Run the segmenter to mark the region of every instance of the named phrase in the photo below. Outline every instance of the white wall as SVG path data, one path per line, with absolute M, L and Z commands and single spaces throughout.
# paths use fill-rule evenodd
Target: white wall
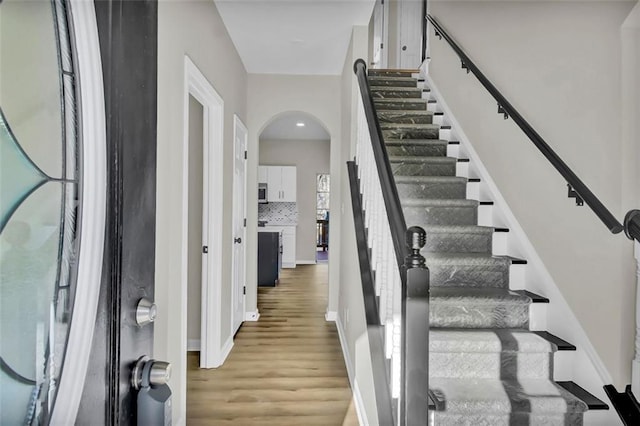
M 355 154 L 355 127 L 357 99 L 359 92 L 353 71 L 353 64 L 357 58 L 361 58 L 367 61 L 369 29 L 363 26 L 354 27 L 351 43 L 345 61 L 341 81 L 342 125 L 342 138 L 345 142 L 340 148 L 340 164 L 343 170 L 343 180 L 333 183 L 334 187 L 339 183 L 342 194 L 342 202 L 339 210 L 342 226 L 339 241 L 341 255 L 340 260 L 339 295 L 337 323 L 346 358 L 347 367 L 354 395 L 363 424 L 374 425 L 378 424 L 369 347 L 359 266 L 357 253 L 357 249 L 346 162 L 352 160 Z M 336 246 L 334 237 L 332 249 Z
M 622 116 L 620 28 L 635 2 L 575 2 L 431 1 L 430 11 L 452 35 L 484 72 L 530 123 L 621 221 L 627 206 L 622 192 L 624 179 L 621 169 L 624 151 L 621 135 Z M 430 33 L 431 54 L 430 73 L 466 133 L 569 304 L 575 313 L 609 372 L 614 384 L 619 387 L 629 382 L 633 339 L 634 267 L 630 242 L 620 235 L 613 236 L 587 207 L 576 207 L 572 199 L 567 199 L 565 182 L 515 125 L 496 113 L 496 104 L 473 77 L 461 70 L 459 60 L 444 41 L 439 41 Z
M 263 74 L 249 74 L 248 79 L 247 124 L 249 131 L 247 177 L 247 200 L 257 200 L 258 139 L 266 126 L 281 114 L 289 112 L 303 112 L 312 116 L 324 126 L 331 138 L 330 147 L 330 172 L 332 181 L 340 182 L 343 166 L 340 162 L 339 154 L 341 143 L 340 76 L 271 75 Z M 257 310 L 257 203 L 248 202 L 247 209 L 247 286 L 246 309 L 248 313 Z M 339 247 L 332 247 L 329 253 L 329 292 L 328 311 L 337 311 L 337 294 L 338 272 L 337 266 L 340 253 Z M 330 216 L 339 218 L 330 222 L 330 235 L 338 235 L 340 231 L 340 223 L 338 211 L 333 212 L 341 202 L 339 186 L 334 186 L 330 195 L 332 202 Z
M 186 340 L 186 307 L 181 305 L 182 290 L 181 285 L 182 270 L 181 259 L 182 195 L 183 156 L 182 143 L 184 126 L 183 119 L 184 73 L 184 56 L 188 55 L 224 100 L 224 148 L 223 193 L 224 199 L 222 277 L 222 343 L 231 337 L 231 278 L 232 216 L 233 114 L 236 113 L 246 123 L 247 76 L 243 65 L 212 1 L 190 1 L 186 2 L 159 2 L 158 9 L 158 129 L 157 152 L 157 211 L 156 234 L 156 303 L 158 307 L 158 318 L 155 325 L 154 346 L 154 357 L 171 362 L 173 366 L 173 375 L 170 383 L 173 393 L 173 424 L 184 424 L 186 401 L 186 357 L 181 342 Z
M 316 250 L 316 174 L 326 174 L 330 172 L 330 141 L 326 140 L 261 140 L 259 142 L 259 164 L 270 165 L 283 165 L 296 166 L 296 202 L 298 213 L 298 223 L 296 229 L 296 261 L 315 261 Z

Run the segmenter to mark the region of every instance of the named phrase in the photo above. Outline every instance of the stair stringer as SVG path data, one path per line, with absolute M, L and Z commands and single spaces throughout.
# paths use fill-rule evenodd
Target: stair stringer
M 425 86 L 430 89 L 430 98 L 437 101 L 437 111 L 444 113 L 444 124 L 451 126 L 451 140 L 460 141 L 458 158 L 469 158 L 470 162 L 468 176 L 481 178 L 480 200 L 492 200 L 494 204 L 490 217 L 485 216 L 483 225 L 510 228 L 506 250 L 512 255 L 526 259 L 523 288 L 549 298 L 550 302 L 545 309 L 539 310 L 533 315 L 545 315 L 545 318 L 532 318 L 533 323 L 546 324 L 546 330 L 555 335 L 574 344 L 577 348 L 575 352 L 557 352 L 555 356 L 554 381 L 572 380 L 603 401 L 609 400 L 603 389 L 604 385 L 612 383 L 612 378 L 580 323 L 531 242 L 507 203 L 452 111 L 446 103 L 437 86 L 428 74 L 419 76 L 425 80 Z M 590 410 L 584 413 L 584 424 L 609 426 L 621 423 L 615 411 L 616 410 Z

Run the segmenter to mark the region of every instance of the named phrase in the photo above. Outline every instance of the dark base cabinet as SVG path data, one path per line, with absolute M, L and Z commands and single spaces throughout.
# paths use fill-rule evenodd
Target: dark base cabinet
M 279 232 L 258 232 L 258 286 L 274 286 L 278 283 L 279 275 L 280 249 Z

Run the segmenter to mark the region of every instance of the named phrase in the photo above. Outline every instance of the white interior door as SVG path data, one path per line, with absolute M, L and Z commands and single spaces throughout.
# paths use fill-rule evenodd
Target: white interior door
M 385 29 L 384 25 L 385 19 L 385 15 L 384 11 L 385 5 L 383 0 L 376 0 L 373 14 L 374 18 L 373 35 L 373 56 L 371 64 L 372 68 L 386 68 L 386 56 L 384 54 L 386 48 L 384 38 Z M 383 56 L 385 57 L 383 61 Z
M 232 250 L 233 264 L 233 278 L 232 335 L 236 332 L 244 320 L 245 312 L 245 279 L 246 261 L 245 252 L 246 230 L 246 163 L 247 129 L 238 117 L 234 115 L 234 169 L 233 192 L 233 246 Z
M 416 69 L 421 65 L 422 59 L 421 48 L 422 50 L 422 26 L 424 18 L 424 0 L 400 0 L 398 17 L 399 19 L 399 44 L 400 48 L 399 55 L 399 67 L 405 69 Z

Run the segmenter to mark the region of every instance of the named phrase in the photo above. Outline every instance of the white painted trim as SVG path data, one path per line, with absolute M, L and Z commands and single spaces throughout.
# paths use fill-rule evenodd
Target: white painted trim
M 258 310 L 256 308 L 256 311 L 246 311 L 245 314 L 245 321 L 250 321 L 254 322 L 259 320 L 260 315 Z
M 326 311 L 325 316 L 325 320 L 328 321 L 333 321 L 333 322 L 337 321 L 338 316 L 337 315 L 337 311 Z
M 433 96 L 438 100 L 439 109 L 443 111 L 474 166 L 494 201 L 494 206 L 503 214 L 511 233 L 520 247 L 523 255 L 528 260 L 528 265 L 536 271 L 541 280 L 535 283 L 544 291 L 544 296 L 549 298 L 553 307 L 562 317 L 562 324 L 554 324 L 571 331 L 571 336 L 558 336 L 569 340 L 578 347 L 577 356 L 583 351 L 598 377 L 599 386 L 586 388 L 600 398 L 606 398 L 602 389 L 603 385 L 612 383 L 612 378 L 589 339 L 587 335 L 532 244 L 491 177 L 461 126 L 444 100 L 434 81 L 428 74 L 425 78 Z M 584 369 L 574 368 L 573 374 L 581 385 L 586 387 L 588 383 L 594 383 L 593 377 Z M 549 323 L 550 330 L 553 334 L 554 323 Z M 574 365 L 581 364 L 576 361 Z
M 370 424 L 366 412 L 362 395 L 359 389 L 359 386 L 356 380 L 356 375 L 353 369 L 350 355 L 344 329 L 340 317 L 336 317 L 336 326 L 345 364 L 347 370 L 348 376 L 352 391 L 354 402 L 359 423 L 362 426 L 369 426 Z
M 317 261 L 315 260 L 296 260 L 296 265 L 313 265 L 317 264 Z
M 207 217 L 203 219 L 203 229 L 207 228 L 204 244 L 209 247 L 206 276 L 202 284 L 201 352 L 200 361 L 200 368 L 213 368 L 220 365 L 222 358 L 221 328 L 222 260 L 222 220 L 223 194 L 222 190 L 224 102 L 206 78 L 186 54 L 184 60 L 183 125 L 183 154 L 182 199 L 182 249 L 181 304 L 183 314 L 181 320 L 181 360 L 186 369 L 187 333 L 186 314 L 187 310 L 188 232 L 188 192 L 189 158 L 189 94 L 203 105 L 203 139 L 204 147 L 203 164 L 210 170 L 203 173 L 203 186 L 208 189 Z M 184 390 L 182 399 L 179 403 L 179 411 L 186 412 L 186 370 L 179 387 Z
M 79 99 L 83 160 L 82 176 L 83 188 L 82 196 L 81 241 L 78 257 L 78 272 L 77 285 L 65 357 L 56 401 L 53 408 L 50 421 L 51 425 L 74 425 L 81 399 L 90 357 L 100 290 L 102 272 L 106 209 L 106 134 L 102 68 L 96 18 L 93 2 L 71 0 L 70 5 L 73 34 L 77 53 L 78 79 L 81 95 Z
M 199 352 L 201 347 L 201 343 L 200 339 L 188 339 L 187 342 L 187 351 L 190 352 Z

